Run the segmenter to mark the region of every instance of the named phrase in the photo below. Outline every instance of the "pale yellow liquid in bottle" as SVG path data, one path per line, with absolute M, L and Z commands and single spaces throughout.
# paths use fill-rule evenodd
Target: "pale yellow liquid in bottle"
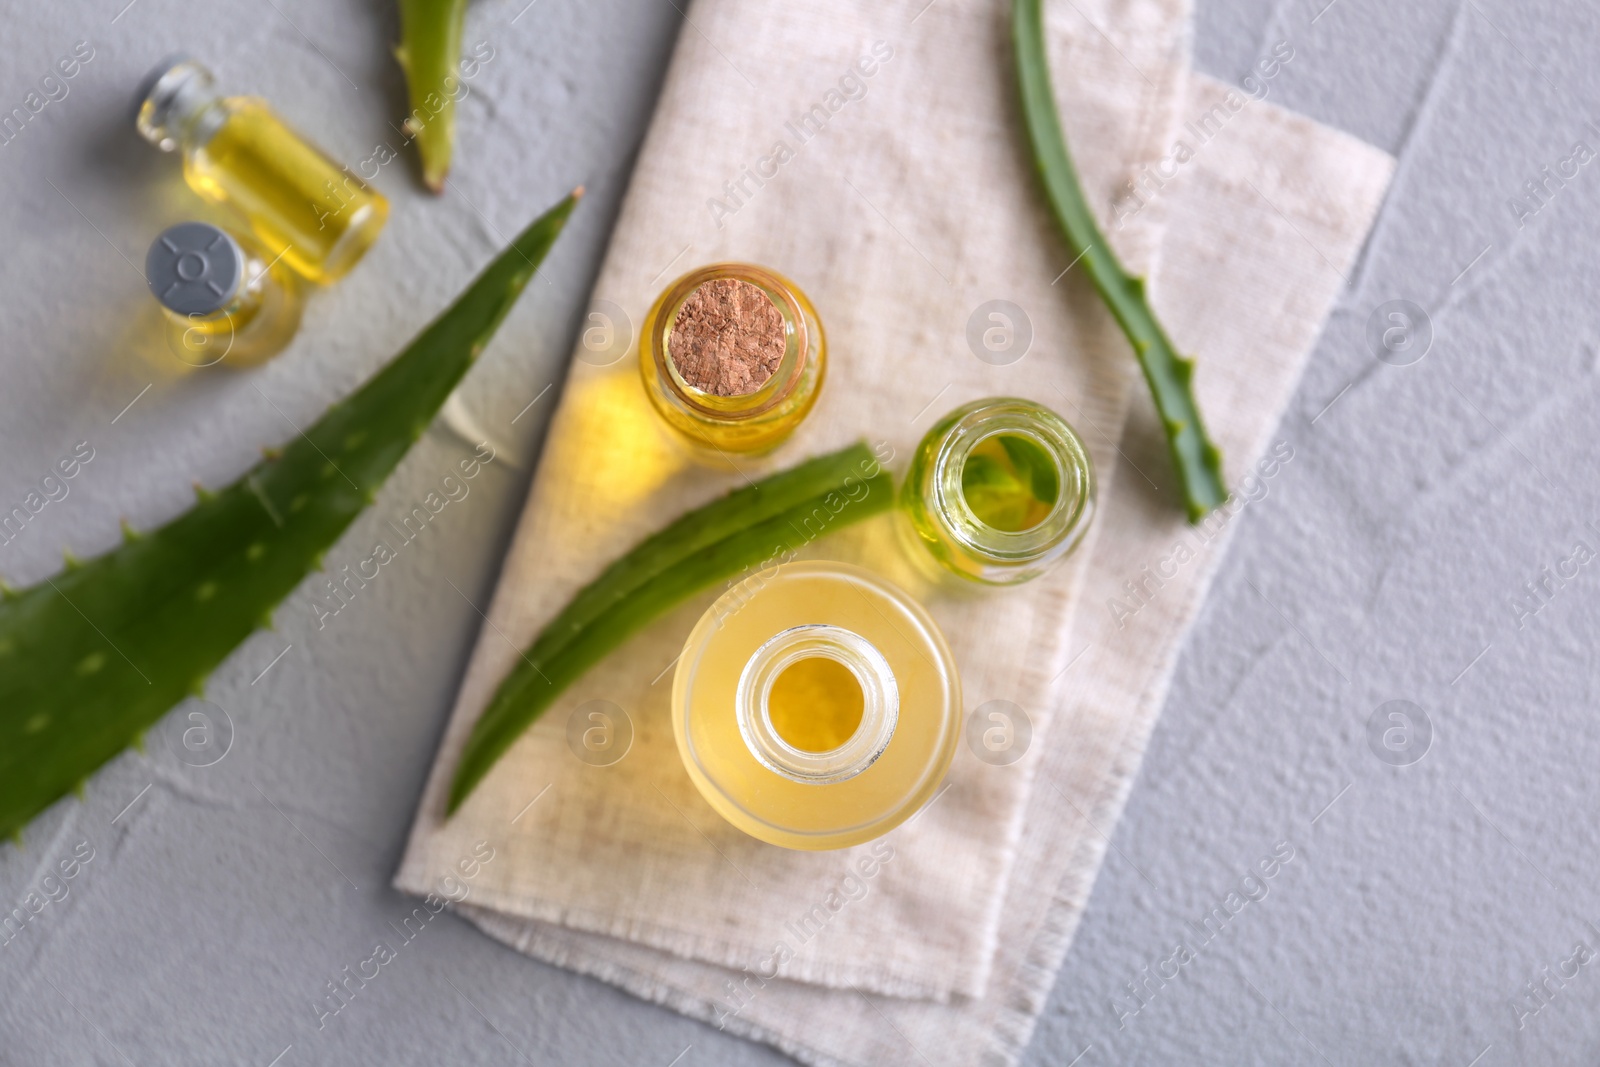
M 230 204 L 242 213 L 271 257 L 281 256 L 294 270 L 314 282 L 332 282 L 351 268 L 382 229 L 389 211 L 386 199 L 295 133 L 262 100 L 237 96 L 221 102 L 228 115 L 207 141 L 184 154 L 185 180 L 199 195 L 213 202 Z
M 784 741 L 805 752 L 822 753 L 838 748 L 854 735 L 861 724 L 864 708 L 864 698 L 860 684 L 850 670 L 839 662 L 822 657 L 807 657 L 784 669 L 775 681 L 769 696 L 769 713 L 776 732 Z
M 952 656 L 929 616 L 902 592 L 868 572 L 834 563 L 809 562 L 784 565 L 771 579 L 735 588 L 707 612 L 687 642 L 674 682 L 674 725 L 685 766 L 703 796 L 729 823 L 762 840 L 796 849 L 837 849 L 877 837 L 913 814 L 935 792 L 953 757 L 960 716 L 960 687 Z M 844 628 L 872 645 L 892 673 L 898 704 L 893 730 L 880 754 L 858 773 L 837 782 L 798 781 L 762 762 L 741 731 L 736 712 L 736 693 L 748 662 L 769 639 L 792 628 L 820 624 Z M 788 744 L 806 753 L 825 753 L 849 741 L 863 725 L 863 687 L 849 668 L 824 656 L 806 656 L 784 668 L 772 685 L 768 706 L 774 731 Z

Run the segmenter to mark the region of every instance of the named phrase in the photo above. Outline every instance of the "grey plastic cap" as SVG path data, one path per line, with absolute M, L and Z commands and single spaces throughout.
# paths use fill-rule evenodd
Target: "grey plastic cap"
M 189 221 L 171 226 L 157 237 L 147 253 L 145 272 L 150 289 L 163 306 L 180 315 L 206 315 L 219 311 L 232 301 L 242 286 L 245 272 L 245 255 L 239 243 L 223 229 L 205 222 Z

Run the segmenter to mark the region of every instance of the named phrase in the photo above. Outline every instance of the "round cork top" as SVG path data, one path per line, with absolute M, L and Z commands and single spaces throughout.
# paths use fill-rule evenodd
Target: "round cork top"
M 674 319 L 667 346 L 668 355 L 682 380 L 696 390 L 718 396 L 743 396 L 757 392 L 773 377 L 784 355 L 786 346 L 785 322 L 779 309 L 760 287 L 741 279 L 721 278 L 702 283 L 684 300 Z

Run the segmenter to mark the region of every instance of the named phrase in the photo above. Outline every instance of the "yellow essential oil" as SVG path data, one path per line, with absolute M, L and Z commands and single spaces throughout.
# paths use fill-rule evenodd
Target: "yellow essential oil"
M 917 558 L 930 559 L 948 572 L 983 584 L 1008 585 L 1035 578 L 1065 557 L 1081 542 L 1095 511 L 1095 482 L 1092 462 L 1080 437 L 1060 416 L 1033 401 L 1011 398 L 991 398 L 964 405 L 938 421 L 916 448 L 902 492 L 905 530 Z
M 822 323 L 809 299 L 791 280 L 767 268 L 745 263 L 720 263 L 690 271 L 667 287 L 648 311 L 641 331 L 640 366 L 646 391 L 662 420 L 688 443 L 696 457 L 713 464 L 726 464 L 729 454 L 758 454 L 773 449 L 794 431 L 814 406 L 825 376 L 826 344 Z M 680 311 L 701 286 L 724 280 L 747 282 L 766 295 L 781 318 L 783 353 L 768 377 L 756 388 L 726 396 L 697 386 L 684 376 L 668 349 Z
M 260 249 L 247 239 L 207 223 L 192 221 L 171 226 L 154 240 L 146 256 L 145 273 L 149 287 L 162 308 L 169 350 L 183 363 L 201 368 L 225 361 L 236 366 L 260 362 L 284 348 L 293 337 L 301 320 L 302 302 L 297 279 L 284 265 L 267 262 Z
M 354 266 L 384 227 L 389 211 L 387 200 L 286 125 L 263 99 L 217 96 L 211 71 L 193 60 L 175 57 L 153 71 L 140 95 L 136 123 L 142 135 L 166 151 L 182 150 L 185 180 L 200 197 L 238 210 L 270 257 L 282 260 L 303 276 L 319 284 L 335 281 Z
M 768 696 L 768 709 L 775 731 L 781 739 L 798 749 L 813 753 L 822 753 L 842 746 L 858 731 L 864 714 L 865 698 L 860 684 L 848 667 L 836 660 L 821 655 L 798 659 L 775 678 Z
M 812 850 L 842 848 L 880 836 L 910 817 L 934 794 L 950 765 L 960 727 L 960 683 L 952 655 L 931 616 L 903 591 L 864 569 L 833 562 L 802 562 L 754 576 L 732 589 L 707 610 L 688 639 L 673 678 L 673 723 L 680 756 L 701 795 L 730 823 L 759 840 L 789 848 Z

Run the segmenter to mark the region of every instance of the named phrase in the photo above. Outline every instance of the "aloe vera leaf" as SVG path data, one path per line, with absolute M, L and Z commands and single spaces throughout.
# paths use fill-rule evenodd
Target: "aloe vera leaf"
M 847 477 L 858 477 L 875 462 L 865 446 L 858 444 L 807 461 L 739 489 L 707 505 L 687 513 L 616 560 L 591 582 L 544 628 L 528 651 L 530 658 L 549 662 L 569 640 L 597 617 L 628 597 L 642 584 L 672 565 L 756 522 L 762 521 L 841 485 Z
M 296 438 L 223 490 L 203 491 L 192 509 L 147 534 L 127 532 L 122 546 L 20 591 L 8 591 L 0 605 L 0 834 L 16 835 L 29 820 L 142 735 L 166 710 L 203 685 L 204 680 L 253 630 L 270 623 L 270 611 L 292 591 L 368 502 L 476 359 L 556 238 L 577 200 L 576 192 L 538 219 L 498 256 L 458 299 L 385 368 Z
M 421 157 L 423 180 L 433 193 L 442 193 L 452 156 L 456 97 L 447 84 L 447 79 L 460 79 L 455 67 L 460 57 L 466 0 L 399 0 L 401 40 L 394 53 L 406 77 L 411 110 L 404 126 L 417 145 Z
M 471 732 L 452 781 L 447 809 L 452 814 L 513 742 L 575 680 L 635 632 L 691 594 L 754 565 L 796 549 L 821 535 L 887 510 L 893 503 L 892 477 L 880 470 L 865 445 L 857 445 L 758 482 L 756 489 L 806 472 L 808 477 L 826 469 L 836 475 L 832 482 L 821 481 L 816 492 L 775 512 L 745 489 L 688 513 L 623 557 L 577 596 L 581 600 L 599 585 L 613 583 L 621 565 L 648 549 L 655 566 L 630 572 L 637 576 L 623 598 L 594 593 L 603 605 L 559 645 L 544 644 L 542 633 L 500 685 Z M 712 527 L 727 535 L 709 543 L 698 532 Z M 694 542 L 693 549 L 674 548 Z
M 1208 437 L 1191 387 L 1195 361 L 1180 354 L 1166 335 L 1148 301 L 1144 278 L 1131 275 L 1120 264 L 1088 208 L 1064 137 L 1051 87 L 1044 41 L 1042 0 L 1013 0 L 1013 29 L 1023 117 L 1033 154 L 1049 203 L 1071 252 L 1081 258 L 1097 291 L 1135 350 L 1164 427 L 1190 521 L 1196 522 L 1227 499 L 1219 450 Z

